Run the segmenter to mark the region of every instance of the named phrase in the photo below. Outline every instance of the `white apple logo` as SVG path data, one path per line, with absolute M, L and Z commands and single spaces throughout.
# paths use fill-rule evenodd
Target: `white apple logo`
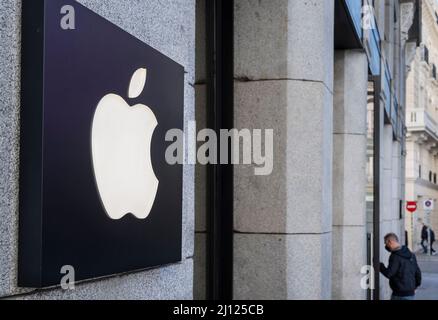
M 139 219 L 145 219 L 149 214 L 155 199 L 159 181 L 153 171 L 151 160 L 151 145 L 152 135 L 157 124 L 156 117 L 150 108 L 141 104 L 130 106 L 118 95 L 110 93 L 104 96 L 99 102 L 94 115 L 92 126 L 92 156 L 95 178 L 102 203 L 108 216 L 112 219 L 120 219 L 129 212 Z M 133 73 L 128 92 L 128 98 L 136 98 L 141 94 L 146 82 L 147 69 L 141 68 Z

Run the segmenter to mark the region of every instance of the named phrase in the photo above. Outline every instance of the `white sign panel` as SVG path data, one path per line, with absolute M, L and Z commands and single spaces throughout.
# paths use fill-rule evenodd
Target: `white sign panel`
M 432 199 L 426 199 L 428 200 L 424 200 L 423 205 L 423 209 L 426 210 L 430 211 L 434 209 L 434 200 Z

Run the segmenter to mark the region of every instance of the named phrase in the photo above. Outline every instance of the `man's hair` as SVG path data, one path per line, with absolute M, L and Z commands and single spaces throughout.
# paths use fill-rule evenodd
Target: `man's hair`
M 399 242 L 399 240 L 396 234 L 394 233 L 389 233 L 385 235 L 384 240 L 385 242 L 389 240 Z

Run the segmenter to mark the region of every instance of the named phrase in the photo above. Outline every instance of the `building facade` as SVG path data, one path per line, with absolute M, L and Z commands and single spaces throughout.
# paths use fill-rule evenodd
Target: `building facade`
M 406 220 L 406 228 L 408 232 L 411 249 L 417 251 L 420 247 L 422 222 L 430 225 L 433 230 L 437 230 L 438 224 L 437 209 L 435 208 L 428 217 L 425 213 L 423 202 L 430 199 L 435 203 L 438 198 L 437 174 L 438 110 L 436 106 L 438 95 L 436 63 L 438 56 L 437 46 L 438 42 L 438 22 L 437 18 L 438 4 L 434 1 L 424 0 L 421 5 L 422 25 L 421 23 L 422 42 L 420 47 L 410 53 L 412 62 L 409 69 L 407 84 L 407 116 L 406 120 L 408 132 L 407 137 L 406 180 L 406 201 L 417 201 L 417 211 L 409 216 Z
M 404 215 L 405 118 L 406 49 L 417 47 L 420 35 L 418 31 L 419 5 L 417 1 L 251 1 L 234 1 L 234 70 L 234 123 L 235 128 L 271 128 L 275 129 L 274 170 L 269 177 L 254 177 L 246 166 L 233 168 L 233 214 L 232 297 L 239 299 L 388 299 L 390 292 L 387 281 L 377 275 L 373 284 L 375 290 L 367 291 L 360 285 L 365 265 L 372 265 L 377 271 L 379 262 L 389 258 L 383 247 L 383 235 L 393 231 L 405 242 Z M 196 224 L 195 275 L 209 262 L 209 225 Z M 203 109 L 205 79 L 198 79 L 196 113 Z M 212 286 L 207 276 L 207 283 L 195 282 L 195 297 L 202 299 Z M 196 221 L 202 220 L 209 208 L 207 204 L 196 209 Z M 197 195 L 205 190 L 197 175 Z M 203 34 L 202 26 L 197 26 L 198 33 Z
M 377 275 L 369 281 L 362 280 L 369 275 L 369 266 L 376 267 L 388 257 L 383 247 L 383 236 L 388 232 L 396 232 L 404 242 L 404 218 L 405 110 L 410 107 L 405 96 L 407 49 L 415 50 L 419 40 L 419 0 L 307 0 L 242 0 L 116 1 L 78 1 L 181 64 L 185 70 L 184 126 L 194 119 L 198 128 L 273 129 L 273 172 L 267 176 L 253 174 L 255 165 L 185 165 L 183 173 L 182 259 L 180 263 L 78 283 L 73 291 L 56 287 L 36 290 L 17 286 L 19 136 L 20 92 L 20 54 L 21 0 L 0 0 L 2 27 L 0 53 L 1 82 L 0 207 L 0 298 L 46 299 L 189 299 L 222 298 L 245 299 L 384 299 L 390 295 L 387 281 Z

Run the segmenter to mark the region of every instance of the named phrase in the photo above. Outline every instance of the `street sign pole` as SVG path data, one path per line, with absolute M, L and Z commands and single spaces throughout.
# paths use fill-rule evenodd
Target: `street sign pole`
M 430 218 L 431 213 L 434 208 L 434 200 L 430 199 L 428 199 L 423 202 L 423 207 L 426 219 L 427 230 L 428 236 L 428 251 L 430 256 L 432 256 L 432 251 L 431 232 L 431 216 Z
M 411 245 L 411 249 L 414 251 L 417 245 L 416 238 L 414 232 L 415 234 L 414 219 L 414 213 L 412 213 L 410 219 L 411 217 L 411 240 L 409 244 Z
M 415 201 L 407 201 L 406 204 L 406 210 L 410 212 L 411 214 L 411 244 L 413 250 L 414 248 L 414 214 L 417 209 L 417 202 Z

